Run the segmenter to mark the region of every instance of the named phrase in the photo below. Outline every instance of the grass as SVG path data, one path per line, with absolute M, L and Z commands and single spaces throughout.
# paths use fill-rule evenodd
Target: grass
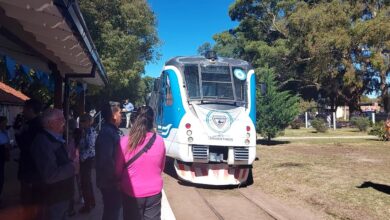
M 302 137 L 306 136 L 313 137 L 336 136 L 364 136 L 368 135 L 367 132 L 361 132 L 356 128 L 343 128 L 334 130 L 332 129 L 328 129 L 328 131 L 324 133 L 316 132 L 316 130 L 312 128 L 301 128 L 299 129 L 286 129 L 284 132 L 284 136 L 289 137 Z
M 387 219 L 390 215 L 390 156 L 389 152 L 390 148 L 390 143 L 373 140 L 340 139 L 336 141 L 311 140 L 299 141 L 293 140 L 283 144 L 270 146 L 259 145 L 258 150 L 259 161 L 255 161 L 253 170 L 254 186 L 265 192 L 280 198 L 291 204 L 309 208 L 325 216 L 329 219 Z M 373 187 L 357 188 L 367 181 L 371 181 Z

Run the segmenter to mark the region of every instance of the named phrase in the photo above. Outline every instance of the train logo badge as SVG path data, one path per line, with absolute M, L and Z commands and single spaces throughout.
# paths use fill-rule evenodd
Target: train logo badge
M 214 115 L 212 118 L 213 121 L 216 126 L 220 129 L 224 126 L 227 120 L 227 117 L 224 115 Z
M 232 121 L 233 122 L 232 118 L 230 114 L 226 112 L 215 111 L 211 111 L 207 114 L 206 118 L 207 126 L 208 124 L 209 128 L 216 132 L 221 133 L 225 132 L 230 129 L 231 125 Z

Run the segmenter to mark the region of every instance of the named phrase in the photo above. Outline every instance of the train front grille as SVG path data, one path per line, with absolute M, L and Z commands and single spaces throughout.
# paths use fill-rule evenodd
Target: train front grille
M 238 161 L 242 161 L 250 159 L 249 158 L 249 149 L 244 147 L 235 147 L 234 150 L 234 160 Z
M 208 160 L 208 156 L 209 152 L 208 146 L 198 145 L 193 145 L 192 147 L 192 151 L 194 160 Z

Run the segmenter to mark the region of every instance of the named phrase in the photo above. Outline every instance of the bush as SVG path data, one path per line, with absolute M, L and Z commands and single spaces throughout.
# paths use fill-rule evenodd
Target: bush
M 311 123 L 312 127 L 316 129 L 317 132 L 321 132 L 323 133 L 327 131 L 328 129 L 327 123 L 325 122 L 326 121 L 320 118 L 317 118 L 311 121 Z
M 370 120 L 368 118 L 364 117 L 355 117 L 351 119 L 351 121 L 352 125 L 356 126 L 360 131 L 367 131 L 367 129 L 370 125 Z
M 296 119 L 292 121 L 290 125 L 292 129 L 300 129 L 301 126 L 303 126 L 303 122 L 299 119 Z
M 384 122 L 382 121 L 377 123 L 373 126 L 373 128 L 367 133 L 370 135 L 374 135 L 379 137 L 381 141 L 382 140 L 385 141 L 386 139 L 386 131 L 384 126 Z

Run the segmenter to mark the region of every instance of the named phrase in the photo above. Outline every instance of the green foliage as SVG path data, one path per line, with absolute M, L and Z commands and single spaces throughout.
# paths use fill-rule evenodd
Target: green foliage
M 142 84 L 141 89 L 143 96 L 143 101 L 142 105 L 146 105 L 148 102 L 148 98 L 150 97 L 150 93 L 153 91 L 153 87 L 154 81 L 155 78 L 148 76 L 146 76 L 142 78 Z
M 148 62 L 152 62 L 155 58 L 159 56 L 155 49 L 159 42 L 156 30 L 156 18 L 146 1 L 142 0 L 115 0 L 111 1 L 101 0 L 80 0 L 80 7 L 92 37 L 109 77 L 110 84 L 104 88 L 90 88 L 88 93 L 90 105 L 98 106 L 110 100 L 115 101 L 120 101 L 128 97 L 134 103 L 143 103 L 145 95 L 140 74 L 144 73 L 144 67 Z
M 317 118 L 311 121 L 311 123 L 312 127 L 316 129 L 315 130 L 318 132 L 322 132 L 321 133 L 327 132 L 328 128 L 327 124 L 324 119 L 319 118 Z
M 385 128 L 384 123 L 383 121 L 376 123 L 368 133 L 369 135 L 373 135 L 378 136 L 380 140 L 386 140 L 387 136 L 386 138 L 386 132 Z
M 297 118 L 298 119 L 294 119 L 290 124 L 291 128 L 294 129 L 300 129 L 300 128 L 303 124 L 302 120 Z
M 232 35 L 227 31 L 214 35 L 213 38 L 216 43 L 214 47 L 213 46 L 213 50 L 215 50 L 219 56 L 235 58 L 240 58 L 242 53 L 242 48 L 243 42 L 240 40 L 243 38 L 239 38 Z
M 299 104 L 300 109 L 300 113 L 308 112 L 312 112 L 312 113 L 316 112 L 316 110 L 317 104 L 313 101 L 305 101 L 305 100 L 301 98 Z
M 300 95 L 306 100 L 316 100 L 319 93 L 334 110 L 336 106 L 347 104 L 351 111 L 358 109 L 358 103 L 361 96 L 367 92 L 379 91 L 383 99 L 388 93 L 389 86 L 386 80 L 390 72 L 390 64 L 388 60 L 390 43 L 390 1 L 340 1 L 336 0 L 326 1 L 280 0 L 237 0 L 230 6 L 229 13 L 231 19 L 239 22 L 239 26 L 235 29 L 214 35 L 215 44 L 214 49 L 220 54 L 241 58 L 250 62 L 256 68 L 267 66 L 274 69 L 278 74 L 276 78 L 279 82 L 282 90 L 291 90 Z M 364 50 L 370 50 L 371 56 L 362 55 Z M 360 64 L 362 68 L 355 68 L 356 63 Z M 373 76 L 378 73 L 380 80 Z M 373 15 L 367 18 L 369 14 Z
M 284 130 L 297 115 L 299 111 L 299 97 L 291 94 L 287 91 L 281 91 L 278 89 L 273 70 L 268 68 L 263 68 L 256 71 L 259 81 L 260 81 L 266 84 L 267 88 L 265 95 L 261 95 L 259 89 L 257 96 L 257 124 L 256 129 L 262 136 L 267 137 L 268 141 L 275 137 L 280 131 Z
M 368 118 L 364 117 L 354 117 L 351 119 L 351 123 L 354 127 L 355 125 L 359 130 L 360 131 L 367 131 L 367 127 L 368 128 L 370 124 L 370 120 Z
M 210 43 L 208 42 L 205 43 L 198 48 L 197 51 L 199 55 L 204 56 L 208 50 L 209 51 L 212 50 L 212 47 Z

